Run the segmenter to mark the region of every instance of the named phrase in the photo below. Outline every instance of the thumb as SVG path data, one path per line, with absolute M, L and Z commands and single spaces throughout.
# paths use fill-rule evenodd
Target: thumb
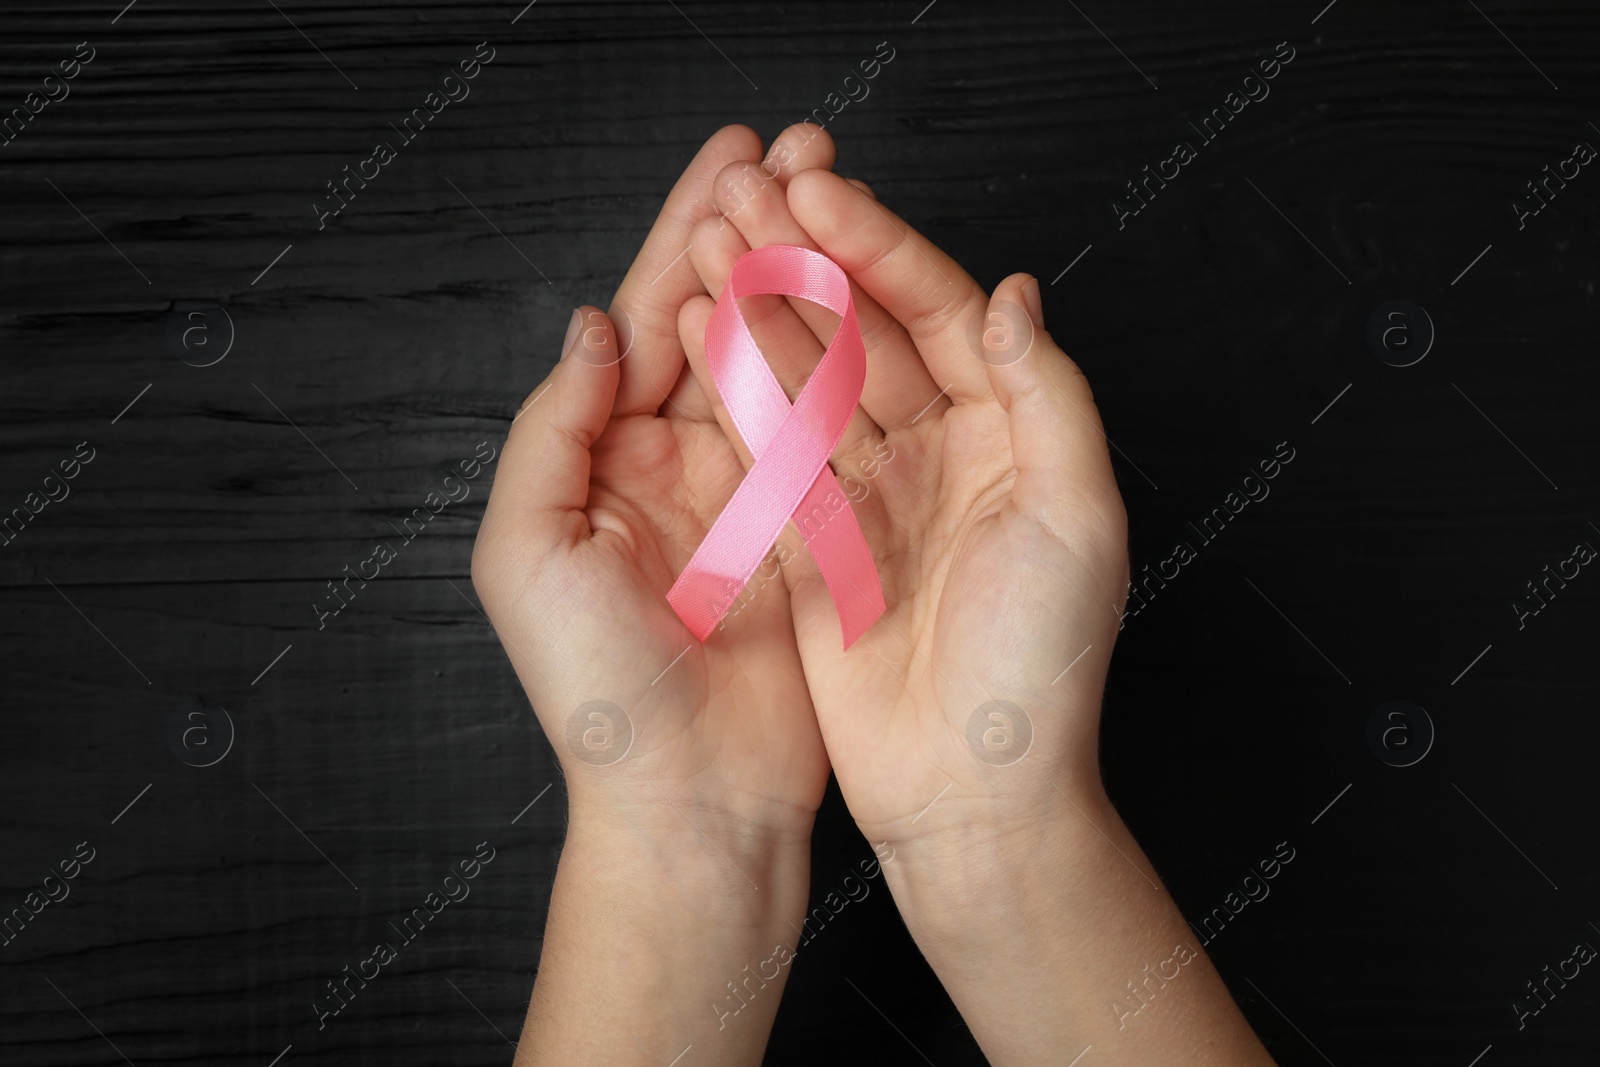
M 1011 498 L 1023 512 L 1042 521 L 1059 536 L 1069 529 L 1074 510 L 1105 503 L 1105 493 L 1118 498 L 1106 438 L 1087 378 L 1044 329 L 1042 305 L 1037 279 L 1027 274 L 1014 274 L 1002 281 L 991 296 L 986 322 L 1007 324 L 985 336 L 985 362 L 994 394 L 1009 416 L 1012 457 L 1018 476 Z
M 574 310 L 558 361 L 542 383 L 526 398 L 511 424 L 479 536 L 480 545 L 493 546 L 512 536 L 517 539 L 519 556 L 531 550 L 539 556 L 590 535 L 584 511 L 588 501 L 592 446 L 610 421 L 619 381 L 620 350 L 615 326 L 601 309 L 587 305 Z

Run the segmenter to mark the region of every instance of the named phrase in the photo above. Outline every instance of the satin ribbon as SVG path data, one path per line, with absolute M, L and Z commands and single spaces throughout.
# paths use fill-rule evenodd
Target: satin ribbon
M 750 251 L 737 261 L 706 328 L 705 347 L 710 373 L 729 415 L 756 460 L 666 597 L 690 631 L 703 642 L 724 616 L 788 521 L 793 520 L 829 588 L 841 621 L 844 647 L 848 649 L 884 612 L 883 594 L 874 562 L 847 497 L 827 464 L 860 400 L 865 377 L 865 351 L 846 273 L 823 254 L 795 246 L 773 245 Z M 792 404 L 758 348 L 739 310 L 737 298 L 762 294 L 801 297 L 840 314 L 840 326 L 813 374 Z

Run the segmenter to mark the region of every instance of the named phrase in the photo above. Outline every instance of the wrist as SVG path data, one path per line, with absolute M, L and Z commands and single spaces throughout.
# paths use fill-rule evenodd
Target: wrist
M 991 945 L 1031 921 L 1026 911 L 1032 904 L 1058 899 L 1086 874 L 1073 860 L 1102 848 L 1125 831 L 1097 776 L 1046 785 L 1044 791 L 1009 797 L 1001 804 L 984 797 L 985 804 L 951 805 L 944 818 L 920 834 L 886 841 L 894 862 L 884 862 L 887 880 L 905 921 L 920 943 L 926 937 L 948 947 Z M 1148 865 L 1141 854 L 1129 858 L 1143 873 Z
M 1271 1064 L 1161 882 L 1099 785 L 1068 788 L 1064 783 L 1056 804 L 1006 826 L 975 827 L 906 842 L 884 870 L 907 927 L 993 1064 L 1059 1064 L 1062 1050 L 1093 1046 L 1107 1063 Z
M 773 812 L 763 803 L 732 803 L 671 795 L 672 784 L 645 783 L 629 790 L 629 800 L 572 796 L 562 863 L 579 863 L 597 875 L 626 880 L 640 901 L 658 894 L 660 905 L 684 909 L 685 917 L 719 922 L 736 915 L 759 921 L 763 916 L 802 909 L 808 888 L 810 835 L 814 814 L 788 808 Z
M 532 1063 L 668 1063 L 691 1043 L 707 1063 L 758 1062 L 789 969 L 769 966 L 776 945 L 790 941 L 792 924 L 804 909 L 808 882 L 809 835 L 754 822 L 721 806 L 677 797 L 667 801 L 673 783 L 663 782 L 658 792 L 646 780 L 632 803 L 599 805 L 575 795 L 569 807 L 568 832 L 553 886 L 538 972 L 522 1045 Z M 598 1032 L 592 1023 L 595 1004 L 623 1005 Z

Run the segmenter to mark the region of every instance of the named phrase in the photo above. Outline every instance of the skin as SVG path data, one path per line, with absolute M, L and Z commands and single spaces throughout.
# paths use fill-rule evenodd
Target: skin
M 830 764 L 861 833 L 895 859 L 882 868 L 907 925 L 993 1064 L 1056 1064 L 1092 1044 L 1096 1063 L 1271 1064 L 1101 787 L 1097 761 L 1098 711 L 1128 576 L 1125 515 L 1088 383 L 1045 330 L 1037 280 L 1013 274 L 990 294 L 859 184 L 831 174 L 834 145 L 820 129 L 785 130 L 763 167 L 753 132 L 732 126 L 713 137 L 677 185 L 607 317 L 585 308 L 572 349 L 512 428 L 474 558 L 474 581 L 567 772 L 572 814 L 520 1057 L 534 1063 L 669 1062 L 692 1041 L 697 1063 L 758 1063 L 787 966 L 734 1016 L 708 1006 L 742 970 L 787 943 L 805 908 L 807 840 Z M 703 328 L 733 264 L 747 249 L 778 242 L 822 250 L 851 275 L 869 366 L 861 401 L 832 460 L 874 555 L 889 610 L 849 651 L 843 651 L 837 609 L 794 528 L 780 537 L 781 581 L 762 582 L 703 646 L 687 634 L 663 596 L 752 461 L 705 370 Z M 741 301 L 746 321 L 792 399 L 820 358 L 838 317 L 805 301 L 762 296 Z M 597 697 L 628 708 L 635 734 L 627 760 L 596 768 L 566 747 L 571 710 Z M 604 1028 L 594 1026 L 594 1005 L 610 1005 Z

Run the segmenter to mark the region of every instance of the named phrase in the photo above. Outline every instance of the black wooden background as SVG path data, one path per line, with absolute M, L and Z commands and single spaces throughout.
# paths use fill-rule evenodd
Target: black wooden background
M 1599 535 L 1596 342 L 1600 169 L 1586 165 L 1518 228 L 1527 184 L 1600 139 L 1600 9 L 1581 0 L 894 2 L 343 3 L 20 0 L 0 11 L 0 109 L 7 115 L 85 41 L 94 59 L 0 151 L 5 302 L 0 319 L 0 515 L 25 507 L 78 448 L 94 457 L 1 550 L 0 909 L 9 914 L 85 841 L 95 858 L 0 951 L 0 1060 L 8 1064 L 507 1064 L 527 1004 L 565 811 L 557 764 L 471 592 L 468 559 L 492 468 L 321 631 L 311 605 L 485 441 L 498 448 L 516 406 L 551 364 L 573 305 L 608 300 L 682 165 L 717 126 L 745 121 L 767 136 L 818 108 L 884 40 L 896 51 L 865 98 L 831 120 L 843 173 L 859 177 L 990 285 L 1016 269 L 1041 277 L 1048 320 L 1094 383 L 1130 511 L 1135 567 L 1162 562 L 1181 539 L 1200 550 L 1122 632 L 1107 700 L 1103 763 L 1114 799 L 1196 923 L 1284 840 L 1296 859 L 1207 946 L 1249 1017 L 1282 1064 L 1590 1064 L 1600 1061 L 1600 974 L 1587 967 L 1519 1029 L 1513 1001 L 1583 940 L 1600 948 L 1597 615 L 1600 575 L 1585 567 L 1521 625 L 1512 600 Z M 767 1061 L 983 1062 L 882 891 L 849 908 L 796 964 Z M 320 1032 L 311 999 L 485 840 L 497 857 L 416 943 Z M 346 209 L 319 231 L 313 202 L 484 40 L 496 58 Z M 1395 768 L 1367 740 L 1374 710 L 1397 698 L 1425 709 L 1435 735 L 1421 763 Z M 1422 307 L 1436 336 L 1420 363 L 1393 367 L 1366 338 L 1373 312 L 1394 299 Z M 1296 457 L 1212 545 L 1188 530 L 1283 441 Z M 820 894 L 868 853 L 834 793 L 819 817 L 813 874 Z M 1211 145 L 1189 131 L 1283 41 L 1296 56 Z M 1113 202 L 1180 139 L 1199 155 L 1120 230 Z M 1383 751 L 1422 752 L 1427 728 L 1413 711 Z M 1389 349 L 1415 356 L 1429 328 L 1409 311 Z M 593 1003 L 596 1027 L 630 1006 Z

